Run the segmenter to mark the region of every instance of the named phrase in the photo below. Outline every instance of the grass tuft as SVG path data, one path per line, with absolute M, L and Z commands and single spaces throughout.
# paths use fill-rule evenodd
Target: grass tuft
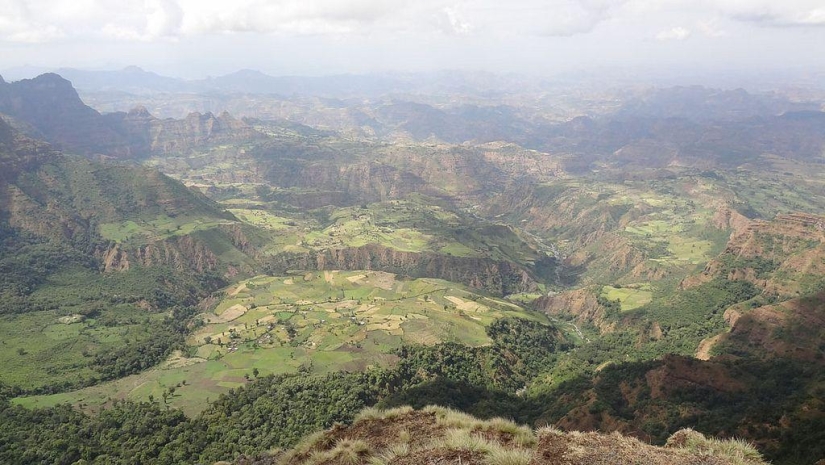
M 449 450 L 464 451 L 473 452 L 483 454 L 487 454 L 493 449 L 494 445 L 480 436 L 476 435 L 465 429 L 454 429 L 447 429 L 443 438 L 435 441 L 435 448 L 441 448 Z
M 482 429 L 496 431 L 500 433 L 512 435 L 514 443 L 521 447 L 533 447 L 536 443 L 536 437 L 532 430 L 528 427 L 519 425 L 514 422 L 513 421 L 501 418 L 494 418 L 482 423 L 483 427 Z
M 709 438 L 691 429 L 683 429 L 673 434 L 667 441 L 667 447 L 684 449 L 690 452 L 697 454 L 719 457 L 727 459 L 736 465 L 743 465 L 760 464 L 764 463 L 762 456 L 751 444 L 744 440 L 740 439 L 728 439 L 722 440 L 714 438 Z
M 373 420 L 391 419 L 408 414 L 413 411 L 412 407 L 406 406 L 386 410 L 382 410 L 377 408 L 371 407 L 366 408 L 357 415 L 355 419 L 356 422 L 360 421 Z
M 344 465 L 356 465 L 361 463 L 366 459 L 370 452 L 370 447 L 365 441 L 361 440 L 341 439 L 335 445 L 333 449 L 326 451 L 317 451 L 311 454 L 306 464 L 319 464 L 332 461 Z
M 533 456 L 533 451 L 529 449 L 517 448 L 494 447 L 485 457 L 484 460 L 487 465 L 528 465 Z

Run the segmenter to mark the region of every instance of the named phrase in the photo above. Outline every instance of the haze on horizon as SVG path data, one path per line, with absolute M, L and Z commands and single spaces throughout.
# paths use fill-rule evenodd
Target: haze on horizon
M 113 69 L 134 65 L 166 75 L 193 78 L 224 74 L 245 68 L 256 69 L 274 75 L 313 75 L 399 71 L 415 72 L 454 69 L 542 75 L 607 68 L 672 69 L 708 72 L 735 70 L 750 72 L 821 72 L 825 67 L 825 4 L 820 0 L 517 0 L 508 1 L 414 0 L 146 0 L 142 2 L 121 2 L 110 0 L 0 0 L 0 72 L 19 67 Z

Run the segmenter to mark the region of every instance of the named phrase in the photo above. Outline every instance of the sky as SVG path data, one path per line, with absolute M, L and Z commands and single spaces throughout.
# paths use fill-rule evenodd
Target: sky
M 773 71 L 787 69 L 820 71 L 825 68 L 825 0 L 286 0 L 0 0 L 0 70 L 18 67 L 112 69 L 133 65 L 162 74 L 188 78 L 215 76 L 243 69 L 254 69 L 275 75 L 315 75 L 396 71 L 411 72 L 457 69 L 541 75 L 612 68 Z

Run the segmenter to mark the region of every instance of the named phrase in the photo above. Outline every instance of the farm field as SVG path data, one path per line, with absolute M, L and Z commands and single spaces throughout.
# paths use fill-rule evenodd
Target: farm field
M 259 376 L 292 372 L 323 373 L 343 370 L 354 371 L 391 364 L 395 358 L 392 352 L 403 344 L 433 344 L 450 341 L 476 346 L 490 343 L 484 328 L 498 318 L 513 316 L 547 322 L 545 315 L 527 311 L 511 302 L 474 293 L 456 284 L 436 279 L 402 279 L 390 273 L 370 271 L 323 271 L 284 276 L 258 276 L 240 282 L 222 291 L 221 300 L 213 310 L 200 315 L 205 324 L 188 338 L 188 353 L 177 353 L 163 364 L 139 374 L 72 392 L 15 399 L 18 403 L 28 406 L 47 406 L 68 402 L 92 412 L 116 399 L 162 402 L 191 414 L 201 411 L 210 400 Z
M 618 300 L 621 306 L 621 311 L 623 312 L 637 309 L 651 302 L 653 295 L 650 284 L 646 283 L 619 287 L 609 286 L 603 286 L 601 295 L 607 299 L 613 301 Z
M 140 243 L 165 239 L 176 236 L 183 236 L 188 235 L 196 231 L 207 230 L 222 224 L 231 224 L 232 221 L 221 219 L 214 219 L 201 217 L 189 218 L 183 217 L 173 218 L 166 216 L 159 216 L 150 220 L 129 220 L 119 223 L 102 223 L 99 228 L 101 236 L 105 239 L 119 243 L 133 241 Z

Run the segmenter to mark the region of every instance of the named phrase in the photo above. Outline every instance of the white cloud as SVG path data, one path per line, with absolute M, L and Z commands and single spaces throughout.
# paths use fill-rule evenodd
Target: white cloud
M 713 7 L 719 12 L 733 20 L 743 22 L 772 27 L 798 27 L 825 26 L 825 8 L 820 0 L 723 0 L 715 1 L 705 0 L 709 7 Z
M 455 7 L 444 7 L 433 15 L 435 25 L 438 30 L 449 35 L 469 35 L 474 29 L 471 23 L 467 22 L 463 14 Z
M 604 23 L 642 26 L 642 35 L 650 36 L 656 24 L 691 24 L 694 33 L 707 37 L 722 37 L 737 29 L 734 23 L 773 27 L 825 27 L 825 7 L 822 0 L 511 0 L 504 2 L 497 0 L 143 0 L 125 2 L 120 0 L 0 0 L 0 41 L 41 42 L 63 38 L 82 39 L 118 38 L 123 40 L 150 41 L 217 34 L 250 33 L 296 35 L 352 35 L 391 38 L 433 35 L 491 37 L 572 36 L 589 33 Z M 684 27 L 666 30 L 652 35 L 663 40 L 683 40 L 693 32 Z
M 716 18 L 708 20 L 700 21 L 696 22 L 696 29 L 704 36 L 710 38 L 718 38 L 726 36 L 728 34 L 725 30 L 721 28 L 720 21 Z
M 0 24 L 15 24 L 17 34 L 51 32 L 50 36 L 57 36 L 56 31 L 64 31 L 70 37 L 102 37 L 148 41 L 163 38 L 228 33 L 305 34 L 383 34 L 439 32 L 450 35 L 486 34 L 568 36 L 588 32 L 609 16 L 627 0 L 513 0 L 506 2 L 495 0 L 332 0 L 146 0 L 142 2 L 125 2 L 113 0 L 0 0 Z M 14 10 L 32 11 L 27 17 L 38 18 L 38 22 L 20 20 Z M 0 37 L 9 40 L 11 33 L 0 28 Z
M 659 32 L 655 37 L 656 40 L 661 41 L 680 41 L 685 40 L 690 37 L 691 31 L 683 27 L 675 27 Z
M 36 20 L 36 16 L 32 14 L 26 1 L 20 0 L 0 0 L 0 40 L 5 40 L 10 42 L 31 43 L 41 43 L 60 38 L 64 36 L 63 31 L 54 25 L 42 23 Z
M 345 1 L 327 0 L 283 0 L 276 2 L 261 0 L 239 0 L 228 3 L 224 1 L 206 0 L 180 0 L 180 6 L 185 13 L 182 28 L 183 34 L 199 34 L 245 32 L 304 34 L 334 34 L 362 32 L 383 18 L 395 13 L 404 8 L 409 0 L 382 1 L 376 0 L 349 0 Z

